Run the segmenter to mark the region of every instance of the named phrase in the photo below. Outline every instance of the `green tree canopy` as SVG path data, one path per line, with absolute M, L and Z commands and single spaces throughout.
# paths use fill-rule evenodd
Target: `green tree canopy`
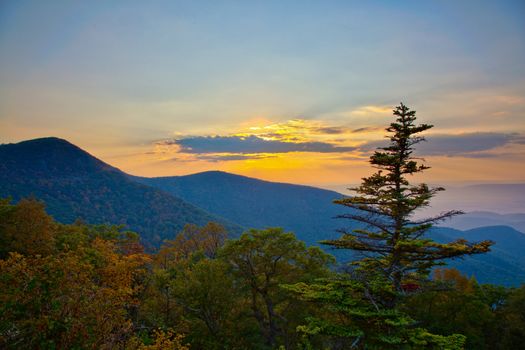
M 218 255 L 232 266 L 234 274 L 240 283 L 246 287 L 249 303 L 252 313 L 268 346 L 275 346 L 279 337 L 285 340 L 281 341 L 286 345 L 292 319 L 300 314 L 301 310 L 293 307 L 299 302 L 293 300 L 290 296 L 281 286 L 282 284 L 313 281 L 314 278 L 326 277 L 329 272 L 328 265 L 334 261 L 333 257 L 323 252 L 317 247 L 306 247 L 304 243 L 296 239 L 294 233 L 284 233 L 281 228 L 271 228 L 264 230 L 251 230 L 245 233 L 237 240 L 227 241 Z M 294 334 L 295 329 L 291 329 Z

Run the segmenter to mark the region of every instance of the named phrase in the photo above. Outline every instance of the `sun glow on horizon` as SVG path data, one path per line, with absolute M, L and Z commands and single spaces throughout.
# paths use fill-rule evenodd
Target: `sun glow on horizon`
M 185 175 L 210 170 L 219 170 L 267 180 L 328 187 L 346 183 L 358 183 L 361 178 L 370 174 L 369 155 L 385 141 L 385 125 L 371 123 L 376 119 L 368 117 L 388 113 L 392 108 L 369 106 L 355 109 L 355 115 L 362 115 L 361 123 L 333 123 L 323 120 L 297 118 L 281 121 L 272 121 L 268 118 L 257 118 L 239 124 L 238 128 L 224 134 L 212 134 L 200 133 L 201 136 L 190 136 L 182 131 L 172 132 L 173 138 L 154 142 L 151 148 L 136 157 L 129 156 L 126 161 L 121 160 L 120 165 L 136 174 L 151 176 Z M 422 144 L 430 165 L 441 170 L 431 172 L 430 180 L 441 183 L 462 181 L 460 174 L 467 174 L 474 168 L 476 173 L 485 173 L 489 179 L 497 180 L 502 168 L 509 165 L 524 151 L 525 137 L 519 133 L 470 132 L 467 127 L 464 131 L 459 128 L 448 134 L 439 129 L 428 133 L 429 143 Z M 499 163 L 497 167 L 491 167 L 482 159 L 490 159 L 492 164 Z M 453 170 L 448 168 L 449 164 L 454 164 Z M 387 118 L 381 115 L 381 121 Z

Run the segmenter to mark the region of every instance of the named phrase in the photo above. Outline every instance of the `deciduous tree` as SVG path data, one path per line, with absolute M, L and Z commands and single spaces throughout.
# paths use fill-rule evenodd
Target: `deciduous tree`
M 317 247 L 307 248 L 303 242 L 296 240 L 294 233 L 285 233 L 279 228 L 271 228 L 264 230 L 251 230 L 245 233 L 237 240 L 228 241 L 220 252 L 219 256 L 230 264 L 241 285 L 247 286 L 248 297 L 251 311 L 268 346 L 276 346 L 279 337 L 283 338 L 286 346 L 286 337 L 291 321 L 294 300 L 279 285 L 301 282 L 312 281 L 316 278 L 328 276 L 328 265 L 334 260 L 331 256 L 324 253 Z

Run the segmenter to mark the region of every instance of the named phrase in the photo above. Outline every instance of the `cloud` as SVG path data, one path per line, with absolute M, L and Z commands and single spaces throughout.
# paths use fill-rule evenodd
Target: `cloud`
M 275 158 L 275 155 L 257 154 L 200 154 L 196 157 L 200 160 L 203 160 L 213 162 L 228 161 L 247 160 L 260 159 Z
M 457 157 L 484 158 L 495 157 L 499 154 L 487 152 L 498 148 L 512 144 L 525 144 L 525 135 L 514 133 L 502 133 L 480 132 L 478 133 L 468 133 L 452 135 L 432 135 L 426 137 L 427 141 L 419 144 L 415 147 L 415 154 L 423 156 L 442 156 Z M 360 151 L 368 152 L 384 146 L 388 143 L 386 140 L 368 142 L 359 146 Z
M 356 147 L 344 147 L 338 146 L 325 142 L 286 142 L 278 140 L 267 140 L 254 135 L 250 136 L 197 136 L 171 140 L 166 140 L 162 141 L 162 145 L 176 145 L 180 148 L 180 152 L 197 154 L 220 153 L 249 154 L 264 153 L 312 152 L 327 153 L 354 151 Z
M 341 134 L 349 131 L 348 130 L 348 129 L 344 127 L 320 127 L 316 128 L 311 128 L 312 131 L 321 134 L 327 134 L 331 135 L 336 134 Z
M 350 155 L 348 156 L 343 156 L 336 158 L 337 160 L 350 161 L 368 161 L 368 157 L 362 156 L 354 156 Z
M 525 144 L 525 135 L 515 134 L 513 138 L 512 143 L 519 144 Z
M 253 135 L 267 140 L 268 139 L 287 141 L 301 140 L 305 142 L 320 137 L 350 133 L 351 129 L 344 126 L 327 125 L 326 123 L 319 121 L 300 119 L 296 118 L 283 122 L 256 127 L 251 127 L 247 132 L 235 134 L 232 136 L 249 136 Z
M 164 140 L 158 140 L 153 143 L 157 146 L 167 146 L 178 145 L 177 140 L 173 139 L 166 139 Z
M 351 133 L 358 133 L 373 132 L 381 130 L 385 130 L 384 129 L 383 127 L 361 127 L 363 128 L 359 128 L 351 130 Z
M 417 148 L 417 153 L 423 155 L 437 155 L 456 156 L 477 157 L 484 156 L 478 153 L 488 151 L 522 140 L 524 138 L 518 134 L 500 133 L 467 133 L 469 134 L 449 135 L 437 135 L 428 137 L 428 142 L 423 143 Z M 488 154 L 483 155 L 487 156 Z
M 382 106 L 368 105 L 370 106 L 365 106 L 355 109 L 350 112 L 350 115 L 357 116 L 367 116 L 373 114 L 392 114 L 393 107 L 389 106 Z

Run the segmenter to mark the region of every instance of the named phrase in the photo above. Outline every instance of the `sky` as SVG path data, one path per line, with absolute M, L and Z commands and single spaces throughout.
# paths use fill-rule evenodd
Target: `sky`
M 221 170 L 268 180 L 331 188 L 356 183 L 374 171 L 367 162 L 372 151 L 384 142 L 385 128 L 393 120 L 392 109 L 402 101 L 416 111 L 419 122 L 434 124 L 417 151 L 432 168 L 420 176 L 422 181 L 441 184 L 525 182 L 525 3 L 521 1 L 306 1 L 221 1 L 46 1 L 4 0 L 0 2 L 0 143 L 11 143 L 34 138 L 52 136 L 64 138 L 110 164 L 134 175 L 151 176 L 183 175 L 208 170 Z

